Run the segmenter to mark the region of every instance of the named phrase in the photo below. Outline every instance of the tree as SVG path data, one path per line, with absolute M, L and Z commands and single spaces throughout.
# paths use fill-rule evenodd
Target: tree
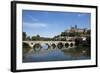
M 23 32 L 23 40 L 26 40 L 27 35 L 26 32 Z
M 69 33 L 65 32 L 61 32 L 61 36 L 69 36 Z
M 84 35 L 86 33 L 86 29 L 84 29 L 83 32 Z
M 28 45 L 30 44 L 24 43 L 22 43 L 23 47 L 23 54 L 28 53 L 28 51 L 32 48 Z
M 32 36 L 31 40 L 32 38 L 32 40 L 36 40 L 36 36 Z
M 91 37 L 90 36 L 86 38 L 87 44 L 90 45 L 91 43 Z
M 75 45 L 77 46 L 81 44 L 82 44 L 82 38 L 76 38 L 75 41 Z
M 71 32 L 70 31 L 69 36 L 74 37 L 75 35 L 75 33 Z
M 40 40 L 43 39 L 39 36 L 41 35 L 35 35 L 37 36 L 32 36 L 32 40 Z
M 61 41 L 66 41 L 66 38 L 61 38 Z
M 65 32 L 61 32 L 61 36 L 66 36 L 66 33 Z
M 40 35 L 35 36 L 38 38 L 40 38 Z
M 30 35 L 29 37 L 28 35 L 27 40 L 31 40 Z
M 28 45 L 30 44 L 24 43 L 22 43 L 24 49 L 25 48 L 32 48 Z
M 87 30 L 87 34 L 90 34 L 92 32 L 89 30 Z

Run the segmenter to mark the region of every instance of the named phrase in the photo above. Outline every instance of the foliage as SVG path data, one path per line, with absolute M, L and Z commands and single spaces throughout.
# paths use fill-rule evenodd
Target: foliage
M 22 43 L 23 47 L 23 54 L 27 53 L 31 48 L 27 43 Z
M 61 41 L 66 41 L 66 38 L 61 38 Z
M 77 32 L 73 30 L 74 31 L 69 32 L 63 31 L 65 32 L 61 32 L 61 34 L 57 35 L 52 38 L 42 37 L 38 34 L 35 36 L 33 35 L 32 37 L 28 36 L 27 36 L 26 32 L 23 32 L 23 40 L 27 40 L 38 41 L 66 41 L 67 40 L 66 37 L 79 37 L 76 39 L 77 43 L 76 41 L 77 44 L 80 43 L 81 40 L 78 38 L 81 38 L 83 36 L 90 36 L 91 30 L 87 30 L 87 32 L 85 28 L 83 32 Z M 89 39 L 90 40 L 91 39 L 87 38 L 87 42 L 90 43 Z
M 23 34 L 23 40 L 26 40 L 27 35 L 26 32 L 21 33 Z
M 75 45 L 78 46 L 81 44 L 82 44 L 82 39 L 80 38 L 76 38 L 75 41 Z
M 91 31 L 89 30 L 88 29 L 87 34 L 91 34 Z
M 68 33 L 66 32 L 61 32 L 61 36 L 68 36 Z
M 30 40 L 31 40 L 30 36 L 29 36 L 25 39 Z
M 30 48 L 30 47 L 27 43 L 23 43 L 23 48 Z

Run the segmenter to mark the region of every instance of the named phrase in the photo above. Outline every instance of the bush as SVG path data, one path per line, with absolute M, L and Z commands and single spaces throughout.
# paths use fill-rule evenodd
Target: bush
M 30 48 L 30 47 L 27 43 L 23 43 L 23 48 Z
M 23 43 L 23 54 L 27 53 L 31 48 L 27 43 Z
M 82 39 L 80 38 L 76 38 L 75 41 L 75 45 L 77 46 L 81 44 L 82 44 Z

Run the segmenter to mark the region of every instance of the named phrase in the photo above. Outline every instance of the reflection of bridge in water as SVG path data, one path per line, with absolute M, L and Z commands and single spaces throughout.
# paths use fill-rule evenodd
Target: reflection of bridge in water
M 23 43 L 27 43 L 31 48 L 35 48 L 36 46 L 41 47 L 43 45 L 49 45 L 47 46 L 51 48 L 52 46 L 52 48 L 56 48 L 56 47 L 61 49 L 62 48 L 71 48 L 75 47 L 75 41 L 23 41 Z

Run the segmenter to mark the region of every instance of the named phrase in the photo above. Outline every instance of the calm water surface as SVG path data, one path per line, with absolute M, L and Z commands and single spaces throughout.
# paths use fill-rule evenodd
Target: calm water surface
M 36 52 L 35 50 L 34 52 L 34 49 L 30 49 L 30 51 L 26 52 L 28 53 L 23 54 L 23 62 L 37 62 L 52 61 L 57 61 L 72 60 L 83 60 L 90 59 L 90 56 L 87 55 L 87 52 L 89 51 L 85 50 L 80 50 L 76 51 L 78 50 L 74 48 L 68 49 L 70 48 L 66 48 L 60 49 L 56 48 L 52 49 L 54 48 L 48 48 L 45 46 L 41 48 L 41 51 L 38 47 Z

